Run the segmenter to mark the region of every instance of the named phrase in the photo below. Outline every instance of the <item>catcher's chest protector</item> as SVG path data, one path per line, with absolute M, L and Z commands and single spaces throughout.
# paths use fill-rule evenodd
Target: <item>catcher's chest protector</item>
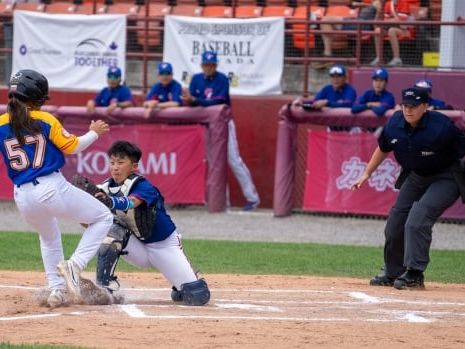
M 106 193 L 111 196 L 128 196 L 130 192 L 132 187 L 140 180 L 144 178 L 142 175 L 132 174 L 125 180 L 121 186 L 115 186 L 110 187 L 111 179 L 107 179 L 105 182 L 97 186 L 100 188 Z M 128 211 L 124 211 L 116 210 L 115 214 L 125 222 L 128 226 L 128 227 L 137 238 L 142 240 L 144 240 L 140 238 L 143 236 L 150 236 L 151 231 L 147 232 L 140 232 L 136 223 L 134 212 L 134 209 L 129 209 Z

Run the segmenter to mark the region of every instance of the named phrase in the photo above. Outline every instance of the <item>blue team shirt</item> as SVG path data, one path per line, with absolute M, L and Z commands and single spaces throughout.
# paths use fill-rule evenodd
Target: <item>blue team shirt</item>
M 196 104 L 203 106 L 208 106 L 220 104 L 225 104 L 230 105 L 229 86 L 229 81 L 226 75 L 217 71 L 213 76 L 207 77 L 202 73 L 195 74 L 190 82 L 189 89 L 191 95 L 196 98 Z
M 180 83 L 173 79 L 168 85 L 164 85 L 158 82 L 152 86 L 146 97 L 146 101 L 152 100 L 156 100 L 161 103 L 171 101 L 177 102 L 180 106 L 182 103 L 181 99 L 182 91 L 182 87 Z
M 116 89 L 110 89 L 108 86 L 102 89 L 97 95 L 95 99 L 96 106 L 106 107 L 110 105 L 112 100 L 116 99 L 118 103 L 119 102 L 125 102 L 133 100 L 132 95 L 130 90 L 127 86 L 123 85 L 119 85 Z
M 9 124 L 10 117 L 7 113 L 0 116 L 0 150 L 7 168 L 8 175 L 15 185 L 19 185 L 34 181 L 37 177 L 45 176 L 58 170 L 65 164 L 64 154 L 70 154 L 75 150 L 79 143 L 78 138 L 74 135 L 68 133 L 54 116 L 46 112 L 38 111 L 31 111 L 30 115 L 39 125 L 41 129 L 41 134 L 27 136 L 25 145 L 21 146 L 15 136 Z
M 429 100 L 428 104 L 436 109 L 441 109 L 446 108 L 446 104 L 445 101 L 444 101 L 430 97 Z
M 345 107 L 351 107 L 356 99 L 356 92 L 352 85 L 345 83 L 340 90 L 334 90 L 333 85 L 329 84 L 322 88 L 317 94 L 314 99 L 314 101 L 327 99 L 328 101 L 327 106 L 332 108 Z
M 153 227 L 152 234 L 150 237 L 142 242 L 147 244 L 164 240 L 175 231 L 176 227 L 170 216 L 168 214 L 164 206 L 164 199 L 159 190 L 146 179 L 142 178 L 135 183 L 128 194 L 128 196 L 134 196 L 143 201 L 149 206 L 158 205 L 157 213 L 155 223 Z M 110 182 L 110 187 L 115 186 L 116 185 L 112 179 Z M 110 191 L 109 195 L 111 195 Z
M 406 122 L 402 111 L 396 111 L 385 126 L 378 140 L 380 150 L 385 153 L 393 151 L 396 159 L 401 166 L 407 170 L 412 170 L 421 175 L 430 175 L 442 172 L 450 167 L 465 155 L 465 134 L 462 130 L 458 129 L 448 117 L 441 113 L 434 111 L 427 111 L 422 118 L 416 128 L 413 128 Z
M 359 98 L 357 103 L 352 106 L 352 113 L 358 113 L 368 109 L 367 104 L 369 102 L 381 102 L 381 106 L 370 108 L 375 114 L 379 116 L 383 116 L 386 111 L 395 107 L 395 99 L 392 93 L 384 89 L 379 95 L 372 89 L 364 92 Z

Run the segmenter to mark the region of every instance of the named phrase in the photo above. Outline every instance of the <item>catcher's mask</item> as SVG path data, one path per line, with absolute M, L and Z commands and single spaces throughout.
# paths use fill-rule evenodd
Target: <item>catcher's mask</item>
M 48 81 L 45 76 L 33 70 L 20 70 L 11 77 L 9 84 L 9 92 L 8 97 L 10 98 L 15 97 L 24 102 L 30 102 L 35 104 L 42 105 L 49 99 L 48 92 L 49 92 L 48 85 Z

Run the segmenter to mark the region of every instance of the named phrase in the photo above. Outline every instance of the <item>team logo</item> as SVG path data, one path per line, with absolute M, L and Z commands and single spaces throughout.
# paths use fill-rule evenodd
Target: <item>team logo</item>
M 204 94 L 206 99 L 211 99 L 213 95 L 213 90 L 212 88 L 208 88 L 204 90 Z

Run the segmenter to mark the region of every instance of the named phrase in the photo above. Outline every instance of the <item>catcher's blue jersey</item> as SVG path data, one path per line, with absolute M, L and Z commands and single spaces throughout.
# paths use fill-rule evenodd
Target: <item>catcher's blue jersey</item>
M 65 163 L 64 154 L 70 154 L 75 150 L 79 143 L 78 138 L 74 135 L 69 134 L 55 117 L 49 113 L 40 111 L 31 111 L 30 116 L 37 121 L 42 129 L 41 133 L 34 135 L 26 135 L 25 141 L 25 145 L 21 145 L 15 136 L 13 131 L 10 126 L 10 115 L 6 113 L 0 116 L 0 150 L 7 168 L 8 175 L 15 185 L 19 185 L 33 181 L 37 178 L 54 172 L 60 169 Z

